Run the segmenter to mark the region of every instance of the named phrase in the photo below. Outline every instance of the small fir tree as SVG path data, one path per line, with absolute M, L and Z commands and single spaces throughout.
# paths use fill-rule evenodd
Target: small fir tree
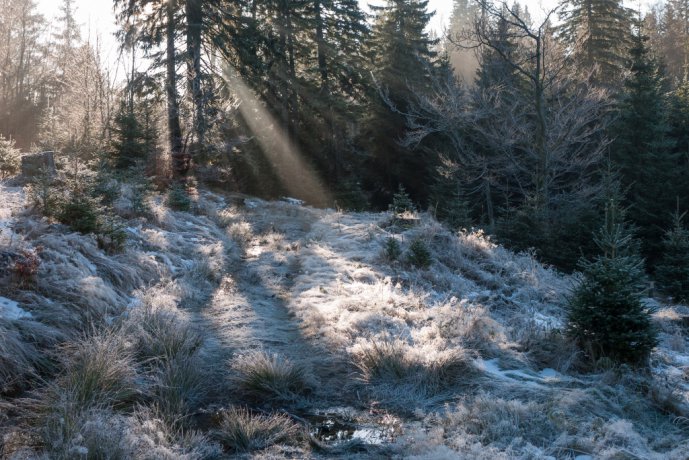
M 680 214 L 677 211 L 674 216 L 674 223 L 672 228 L 666 232 L 663 242 L 663 253 L 661 261 L 657 267 L 656 272 L 656 278 L 661 288 L 670 295 L 677 301 L 689 301 L 689 231 L 683 225 L 683 219 L 686 213 Z
M 588 355 L 594 362 L 604 357 L 615 362 L 642 365 L 646 363 L 652 349 L 657 343 L 656 331 L 652 325 L 649 313 L 640 300 L 644 277 L 643 261 L 637 254 L 632 232 L 620 217 L 621 213 L 615 201 L 611 200 L 606 207 L 605 223 L 594 238 L 602 253 L 591 261 L 582 260 L 580 264 L 584 278 L 574 291 L 569 303 L 567 332 Z
M 20 163 L 20 151 L 15 148 L 15 141 L 11 139 L 7 139 L 0 135 L 0 178 L 13 175 L 19 171 Z

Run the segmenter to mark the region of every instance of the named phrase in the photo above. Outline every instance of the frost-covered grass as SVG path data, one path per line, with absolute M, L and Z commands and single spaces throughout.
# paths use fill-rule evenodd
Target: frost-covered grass
M 132 208 L 132 200 L 119 200 L 116 210 L 125 221 L 128 238 L 122 253 L 104 254 L 92 237 L 77 234 L 24 210 L 23 189 L 0 186 L 0 201 L 15 203 L 0 211 L 0 251 L 35 250 L 42 260 L 34 280 L 20 285 L 0 273 L 0 295 L 13 307 L 0 309 L 0 456 L 23 458 L 219 458 L 241 454 L 269 458 L 390 457 L 409 458 L 577 458 L 687 458 L 689 454 L 689 308 L 657 303 L 654 318 L 661 335 L 648 373 L 605 365 L 583 371 L 577 350 L 563 334 L 565 297 L 576 280 L 538 263 L 531 254 L 513 254 L 479 232 L 452 233 L 425 214 L 412 214 L 401 223 L 388 213 L 346 213 L 308 208 L 287 202 L 244 201 L 203 192 L 193 193 L 190 213 L 169 210 L 162 195 L 145 196 L 145 214 Z M 308 437 L 310 414 L 339 412 L 343 407 L 355 429 L 386 432 L 388 420 L 396 420 L 391 434 L 330 446 Z M 409 254 L 423 245 L 425 263 L 410 263 Z M 400 254 L 391 258 L 386 248 L 394 238 Z
M 233 381 L 237 389 L 248 398 L 260 403 L 275 401 L 293 401 L 312 392 L 314 388 L 314 377 L 302 365 L 293 363 L 288 358 L 275 354 L 270 354 L 260 351 L 236 357 L 231 364 L 232 369 L 234 372 Z
M 219 441 L 227 451 L 238 453 L 247 452 L 264 449 L 279 443 L 290 444 L 296 444 L 303 443 L 305 438 L 304 428 L 298 425 L 287 416 L 279 414 L 270 414 L 266 415 L 253 413 L 246 409 L 233 408 L 223 412 L 218 428 L 213 432 L 213 437 Z

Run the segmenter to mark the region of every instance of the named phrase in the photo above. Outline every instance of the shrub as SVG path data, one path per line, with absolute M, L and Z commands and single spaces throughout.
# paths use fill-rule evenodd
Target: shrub
M 38 250 L 20 250 L 11 267 L 13 275 L 20 285 L 23 286 L 34 279 L 38 272 L 41 262 L 38 252 Z
M 0 134 L 0 178 L 10 176 L 18 173 L 20 166 L 20 151 L 14 147 L 15 141 L 11 139 L 6 139 Z
M 42 215 L 49 218 L 55 218 L 60 212 L 60 208 L 63 201 L 64 190 L 58 187 L 52 175 L 43 167 L 37 176 L 33 178 L 30 184 L 29 197 L 33 207 Z
M 253 414 L 247 410 L 233 408 L 223 413 L 219 428 L 215 431 L 214 436 L 227 450 L 234 452 L 247 452 L 264 449 L 278 443 L 284 443 L 293 444 L 302 438 L 302 429 L 286 415 L 279 414 L 263 415 Z
M 239 390 L 249 397 L 259 401 L 270 400 L 291 401 L 308 394 L 313 390 L 312 378 L 304 368 L 283 357 L 259 351 L 251 354 L 240 356 L 234 361 L 232 366 L 236 373 L 235 382 Z
M 413 241 L 409 248 L 407 256 L 407 261 L 412 265 L 419 268 L 427 268 L 431 265 L 432 261 L 431 253 L 423 241 L 418 239 Z
M 602 357 L 621 363 L 640 364 L 645 363 L 657 341 L 656 332 L 651 323 L 650 314 L 640 301 L 643 276 L 643 262 L 633 250 L 633 240 L 631 232 L 623 223 L 618 222 L 619 211 L 613 201 L 607 206 L 605 224 L 594 238 L 602 253 L 592 261 L 582 260 L 581 267 L 584 277 L 581 283 L 575 289 L 569 302 L 567 332 L 595 363 Z

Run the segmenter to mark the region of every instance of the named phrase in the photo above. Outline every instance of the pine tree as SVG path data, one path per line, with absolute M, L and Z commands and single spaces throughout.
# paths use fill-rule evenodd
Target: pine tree
M 582 260 L 580 266 L 584 278 L 574 290 L 568 306 L 567 333 L 595 363 L 599 358 L 607 358 L 619 363 L 645 364 L 653 348 L 657 343 L 657 333 L 653 327 L 649 313 L 642 303 L 640 294 L 643 284 L 643 261 L 635 252 L 632 234 L 628 226 L 623 220 L 617 203 L 612 199 L 607 205 L 605 223 L 594 238 L 602 254 L 590 261 Z
M 612 132 L 618 136 L 612 147 L 612 161 L 619 170 L 622 185 L 628 197 L 626 203 L 630 209 L 629 218 L 639 229 L 639 236 L 644 244 L 644 254 L 653 266 L 659 251 L 659 243 L 662 237 L 661 229 L 669 226 L 668 218 L 674 207 L 675 192 L 673 188 L 677 163 L 676 157 L 672 152 L 672 141 L 668 136 L 669 129 L 661 74 L 655 61 L 649 56 L 646 44 L 647 39 L 639 30 L 635 35 L 635 44 L 631 51 L 632 61 L 630 77 L 624 82 L 624 89 L 618 105 L 619 118 Z
M 11 139 L 5 139 L 0 133 L 0 179 L 15 174 L 19 171 L 20 163 L 20 151 L 15 148 L 15 141 Z
M 118 169 L 127 169 L 146 161 L 151 153 L 155 150 L 155 145 L 158 135 L 153 118 L 151 107 L 146 101 L 138 101 L 131 105 L 123 101 L 113 120 L 113 130 L 114 166 Z
M 668 135 L 673 143 L 673 156 L 676 162 L 674 168 L 677 172 L 675 177 L 676 181 L 673 188 L 677 196 L 684 198 L 679 203 L 679 211 L 689 211 L 689 77 L 686 73 L 678 86 L 670 95 L 670 101 L 668 115 L 669 130 Z
M 466 36 L 473 32 L 480 9 L 475 0 L 454 0 L 445 45 L 446 50 L 449 55 L 449 59 L 456 75 L 460 77 L 464 82 L 471 83 L 475 78 L 478 65 L 475 50 L 471 49 L 462 49 L 458 44 L 462 42 Z
M 426 94 L 431 86 L 432 75 L 437 71 L 438 53 L 434 50 L 437 40 L 432 39 L 425 30 L 432 16 L 427 10 L 429 0 L 388 0 L 385 5 L 372 8 L 376 14 L 371 40 L 372 68 L 378 94 L 373 95 L 363 135 L 371 157 L 367 167 L 369 174 L 367 187 L 378 192 L 374 199 L 379 207 L 390 201 L 392 193 L 402 184 L 418 202 L 425 198 L 425 185 L 432 170 L 432 165 L 421 153 L 400 146 L 399 142 L 403 137 L 407 128 L 405 115 L 409 110 L 410 102 L 420 94 Z
M 684 226 L 682 221 L 686 213 L 681 214 L 677 211 L 674 215 L 672 228 L 667 231 L 663 240 L 663 255 L 656 269 L 656 277 L 661 289 L 672 296 L 675 301 L 689 301 L 689 231 Z
M 621 0 L 568 0 L 561 16 L 562 24 L 559 29 L 559 33 L 565 44 L 573 50 L 575 63 L 588 69 L 599 68 L 595 78 L 596 82 L 605 86 L 614 86 L 619 81 L 626 64 L 627 53 L 632 44 L 631 33 L 632 17 L 632 10 L 624 7 Z

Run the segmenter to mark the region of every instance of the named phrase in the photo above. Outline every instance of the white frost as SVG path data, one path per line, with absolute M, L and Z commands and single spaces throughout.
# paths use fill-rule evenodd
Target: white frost
M 28 312 L 19 307 L 18 303 L 4 297 L 0 297 L 0 318 L 15 320 L 32 318 L 32 315 Z

